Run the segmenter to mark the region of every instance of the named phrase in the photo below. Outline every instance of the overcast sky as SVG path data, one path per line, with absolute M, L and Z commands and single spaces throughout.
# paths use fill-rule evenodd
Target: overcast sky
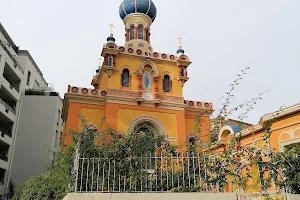
M 229 86 L 236 78 L 236 74 L 246 67 L 249 60 L 251 69 L 234 92 L 232 107 L 257 96 L 259 91 L 269 91 L 249 115 L 248 122 L 256 123 L 263 114 L 274 111 L 284 105 L 292 105 L 300 101 L 300 0 L 253 0 L 249 1 L 241 0 L 153 0 L 158 10 L 158 15 L 152 27 L 152 36 L 151 40 L 154 51 L 169 53 L 175 53 L 178 48 L 178 36 L 183 37 L 183 47 L 193 63 L 188 69 L 190 79 L 184 87 L 184 99 L 216 102 L 229 90 Z M 119 16 L 118 11 L 121 0 L 50 0 L 1 0 L 0 20 L 16 44 L 22 49 L 26 49 L 30 52 L 42 71 L 46 80 L 54 85 L 55 89 L 63 96 L 66 91 L 68 84 L 75 86 L 90 87 L 90 83 L 97 67 L 102 47 L 109 33 L 109 25 L 114 23 L 116 43 L 120 45 L 124 45 L 124 26 Z

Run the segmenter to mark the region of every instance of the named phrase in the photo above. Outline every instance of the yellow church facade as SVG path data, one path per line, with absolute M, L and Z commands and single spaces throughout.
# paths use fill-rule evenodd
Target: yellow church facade
M 213 111 L 211 102 L 185 100 L 183 96 L 183 88 L 185 84 L 189 79 L 188 74 L 188 69 L 191 64 L 189 57 L 185 55 L 181 45 L 176 54 L 172 54 L 160 53 L 154 50 L 150 43 L 151 33 L 151 26 L 156 17 L 156 7 L 152 1 L 144 0 L 136 1 L 123 1 L 120 6 L 120 16 L 124 23 L 125 27 L 125 45 L 118 45 L 112 33 L 107 39 L 107 43 L 104 44 L 101 55 L 104 59 L 92 80 L 93 88 L 85 88 L 74 86 L 69 86 L 66 95 L 65 93 L 63 116 L 65 123 L 65 135 L 63 138 L 63 144 L 66 145 L 72 141 L 68 133 L 70 128 L 75 129 L 80 128 L 81 123 L 78 114 L 80 113 L 86 119 L 88 124 L 98 127 L 103 121 L 105 126 L 124 134 L 150 129 L 156 133 L 164 135 L 171 143 L 182 144 L 191 140 L 200 140 L 207 143 L 209 139 L 209 116 Z M 196 126 L 201 127 L 199 132 L 196 130 Z

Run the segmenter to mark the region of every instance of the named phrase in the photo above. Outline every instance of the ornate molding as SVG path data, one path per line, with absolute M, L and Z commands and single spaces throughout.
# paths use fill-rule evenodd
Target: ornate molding
M 109 89 L 108 92 L 108 96 L 123 97 L 127 98 L 131 98 L 135 99 L 138 98 L 138 92 L 131 91 L 127 90 L 111 89 Z
M 116 71 L 117 71 L 117 68 L 113 66 L 110 66 L 104 65 L 104 70 L 105 72 L 108 76 L 110 78 L 112 74 Z
M 159 97 L 158 97 L 161 102 L 167 102 L 174 103 L 183 104 L 184 102 L 184 98 L 182 97 L 169 96 L 165 95 L 159 95 Z
M 167 132 L 165 128 L 161 122 L 157 119 L 155 117 L 149 116 L 140 116 L 131 121 L 128 127 L 127 131 L 128 133 L 133 132 L 135 128 L 139 123 L 146 122 L 150 122 L 156 127 L 159 132 L 159 134 L 163 135 L 167 137 Z

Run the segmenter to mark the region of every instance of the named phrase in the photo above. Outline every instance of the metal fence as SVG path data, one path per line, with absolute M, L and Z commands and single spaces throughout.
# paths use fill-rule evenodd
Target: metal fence
M 135 157 L 133 156 L 122 159 L 98 158 L 90 158 L 78 157 L 75 162 L 75 174 L 76 178 L 75 185 L 75 192 L 157 192 L 178 191 L 183 192 L 187 190 L 191 192 L 200 190 L 200 188 L 209 188 L 208 181 L 209 175 L 205 165 L 204 159 L 208 159 L 213 163 L 218 162 L 213 158 L 205 158 L 198 155 L 190 155 L 178 154 L 175 156 L 152 155 Z

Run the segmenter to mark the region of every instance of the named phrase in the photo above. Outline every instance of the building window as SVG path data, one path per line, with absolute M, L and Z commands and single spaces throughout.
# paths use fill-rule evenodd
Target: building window
M 122 86 L 125 87 L 129 87 L 129 78 L 130 74 L 129 76 L 129 70 L 128 69 L 124 69 L 122 75 Z
M 61 147 L 62 141 L 62 131 L 60 134 L 59 143 L 59 147 Z
M 181 68 L 181 76 L 184 77 L 185 75 L 185 73 L 184 68 Z
M 138 39 L 143 39 L 143 26 L 140 25 L 138 28 Z
M 169 75 L 165 75 L 163 81 L 163 88 L 164 92 L 170 92 L 170 79 Z
M 56 163 L 57 155 L 58 154 L 54 152 L 53 154 L 52 165 L 55 165 Z
M 130 40 L 133 40 L 134 38 L 134 26 L 131 26 L 130 29 Z
M 27 79 L 27 85 L 29 86 L 31 76 L 31 72 L 29 71 L 28 70 Z
M 58 145 L 59 138 L 58 137 L 58 131 L 56 129 L 55 142 L 55 147 L 59 146 Z
M 108 60 L 108 66 L 113 66 L 113 57 L 109 57 Z
M 149 42 L 149 30 L 147 28 L 146 33 L 146 41 Z
M 59 125 L 61 114 L 59 113 L 61 113 L 59 109 L 58 111 L 58 114 L 57 125 Z

